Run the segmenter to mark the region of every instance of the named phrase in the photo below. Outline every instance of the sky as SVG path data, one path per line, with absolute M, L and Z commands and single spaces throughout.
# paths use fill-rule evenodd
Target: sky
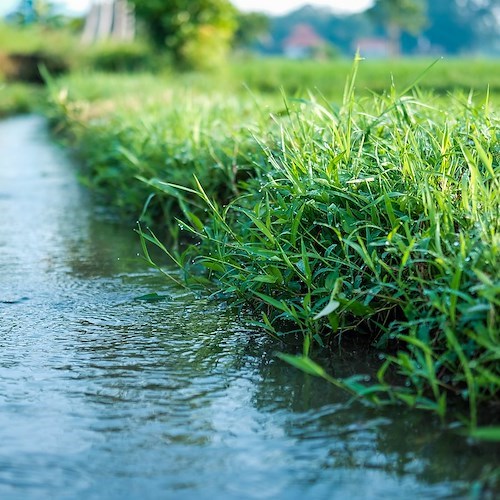
M 242 11 L 259 11 L 271 14 L 282 14 L 295 9 L 307 3 L 322 6 L 329 6 L 337 12 L 353 12 L 363 10 L 372 4 L 374 0 L 232 0 L 233 4 Z M 84 13 L 92 2 L 92 0 L 52 0 L 54 4 L 58 4 L 65 8 L 68 12 L 79 14 Z M 12 10 L 19 4 L 19 0 L 0 0 L 0 15 L 4 15 Z

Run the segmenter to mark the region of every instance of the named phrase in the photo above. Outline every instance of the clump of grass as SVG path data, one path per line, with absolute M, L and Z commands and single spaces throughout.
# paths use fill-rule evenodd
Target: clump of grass
M 0 21 L 0 45 L 2 53 L 31 54 L 31 53 L 48 51 L 51 53 L 61 55 L 70 55 L 75 53 L 79 38 L 69 31 L 64 29 L 53 29 L 40 25 L 14 26 Z
M 89 47 L 82 53 L 82 66 L 86 66 L 94 71 L 126 73 L 162 70 L 168 63 L 167 57 L 161 57 L 155 54 L 151 46 L 140 40 L 123 42 L 113 41 L 106 41 Z
M 487 96 L 478 103 L 472 96 L 456 94 L 443 99 L 413 88 L 399 94 L 394 87 L 384 94 L 356 97 L 354 75 L 348 82 L 340 106 L 315 93 L 298 99 L 252 96 L 235 92 L 232 96 L 206 91 L 207 82 L 192 75 L 155 77 L 135 74 L 133 79 L 106 75 L 74 75 L 51 84 L 53 122 L 69 134 L 84 160 L 86 182 L 105 195 L 111 204 L 136 217 L 153 190 L 157 201 L 149 201 L 149 221 L 168 227 L 174 236 L 185 235 L 179 248 L 167 248 L 153 232 L 142 231 L 143 243 L 155 243 L 185 270 L 189 285 L 207 287 L 252 309 L 258 326 L 282 340 L 302 343 L 301 355 L 282 354 L 283 359 L 363 397 L 379 402 L 402 402 L 446 415 L 452 402 L 465 401 L 469 406 L 469 420 L 474 428 L 480 407 L 497 399 L 500 378 L 497 310 L 499 303 L 499 166 L 498 119 Z M 353 342 L 374 343 L 384 354 L 377 381 L 368 385 L 359 378 L 338 381 L 313 362 L 315 350 L 321 347 L 335 348 Z
M 251 307 L 262 319 L 256 323 L 275 337 L 300 337 L 305 339 L 301 356 L 283 358 L 317 375 L 328 377 L 309 357 L 312 344 L 333 346 L 345 341 L 362 339 L 375 344 L 387 354 L 378 374 L 378 384 L 371 389 L 359 384 L 355 388 L 361 395 L 380 393 L 384 401 L 399 401 L 446 416 L 449 398 L 468 402 L 470 424 L 475 428 L 480 404 L 497 399 L 500 379 L 499 331 L 496 313 L 499 304 L 500 188 L 498 121 L 487 100 L 480 105 L 458 98 L 447 107 L 433 103 L 432 97 L 415 91 L 401 96 L 393 89 L 385 95 L 356 101 L 353 77 L 347 84 L 342 105 L 338 108 L 311 96 L 308 101 L 285 101 L 286 113 L 273 118 L 281 133 L 258 140 L 267 155 L 267 162 L 254 165 L 255 175 L 241 187 L 243 193 L 222 206 L 198 180 L 194 187 L 154 182 L 156 188 L 170 194 L 176 188 L 185 216 L 180 225 L 201 242 L 174 257 L 191 277 L 196 266 L 206 268 L 206 275 L 192 278 L 197 284 L 216 283 L 219 291 Z M 209 216 L 203 218 L 188 201 L 196 195 Z M 143 238 L 158 244 L 154 236 L 143 234 Z

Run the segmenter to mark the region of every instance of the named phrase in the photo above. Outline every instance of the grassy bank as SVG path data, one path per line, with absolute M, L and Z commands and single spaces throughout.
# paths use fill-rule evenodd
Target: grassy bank
M 241 68 L 234 69 L 231 78 L 200 78 L 195 75 L 152 77 L 71 76 L 51 84 L 53 124 L 65 132 L 82 157 L 86 181 L 116 206 L 136 217 L 152 192 L 146 219 L 160 229 L 167 225 L 175 238 L 184 229 L 183 246 L 163 248 L 185 271 L 190 285 L 205 287 L 251 308 L 256 324 L 279 339 L 302 342 L 301 355 L 283 354 L 283 359 L 350 391 L 380 403 L 400 401 L 444 415 L 456 404 L 467 403 L 469 420 L 474 427 L 488 404 L 499 401 L 499 330 L 496 314 L 499 303 L 499 168 L 498 117 L 486 91 L 475 97 L 461 87 L 451 95 L 438 97 L 424 90 L 393 87 L 378 95 L 357 94 L 358 79 L 349 79 L 341 98 L 326 98 L 318 92 L 285 99 L 271 84 L 265 93 L 245 90 L 240 84 Z M 353 343 L 374 343 L 384 354 L 377 381 L 337 380 L 313 362 L 315 351 L 325 346 L 333 348 Z M 164 245 L 150 232 L 143 232 L 144 241 Z M 335 83 L 335 95 L 343 93 Z
M 21 83 L 5 84 L 0 84 L 0 118 L 16 114 L 21 114 L 39 111 L 46 97 L 45 89 L 41 88 L 36 85 L 25 84 Z
M 196 176 L 222 202 L 232 199 L 239 193 L 239 181 L 254 175 L 254 162 L 264 162 L 265 155 L 250 133 L 264 129 L 269 119 L 266 111 L 258 112 L 253 99 L 242 99 L 241 93 L 230 97 L 218 91 L 207 91 L 202 77 L 190 75 L 180 79 L 175 75 L 162 77 L 146 74 L 125 77 L 121 75 L 93 74 L 91 78 L 87 75 L 74 75 L 51 84 L 51 103 L 48 113 L 54 127 L 68 138 L 82 161 L 82 177 L 106 202 L 126 216 L 136 219 L 153 188 L 137 178 L 160 179 L 194 188 Z M 175 233 L 178 228 L 172 217 L 181 213 L 178 196 L 172 190 L 165 193 L 157 191 L 145 215 L 147 220 L 167 225 Z

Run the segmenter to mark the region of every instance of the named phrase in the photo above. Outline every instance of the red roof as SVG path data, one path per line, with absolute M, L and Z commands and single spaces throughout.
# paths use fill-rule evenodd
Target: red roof
M 318 35 L 310 25 L 306 24 L 296 24 L 293 30 L 289 37 L 284 40 L 284 46 L 288 48 L 296 47 L 297 48 L 312 48 L 324 44 L 324 40 Z

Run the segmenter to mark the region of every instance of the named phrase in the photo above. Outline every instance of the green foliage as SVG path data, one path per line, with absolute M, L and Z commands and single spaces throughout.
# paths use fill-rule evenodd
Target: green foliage
M 87 166 L 83 174 L 86 182 L 110 201 L 115 208 L 136 219 L 155 184 L 160 180 L 195 187 L 193 175 L 197 175 L 208 189 L 218 193 L 221 200 L 232 198 L 237 190 L 237 180 L 246 176 L 252 162 L 247 147 L 257 148 L 248 138 L 241 135 L 241 131 L 253 126 L 253 102 L 240 103 L 236 97 L 229 99 L 224 95 L 216 92 L 185 90 L 187 75 L 182 79 L 176 75 L 169 79 L 143 74 L 135 75 L 133 79 L 119 76 L 93 74 L 91 79 L 88 75 L 76 75 L 60 80 L 50 88 L 52 120 L 75 141 Z M 164 196 L 158 195 L 150 202 L 149 220 L 161 217 L 172 217 L 179 212 L 179 200 L 170 192 Z M 203 76 L 199 81 L 200 88 L 215 86 Z M 135 180 L 138 176 L 149 179 L 149 186 Z
M 308 89 L 317 92 L 326 98 L 336 101 L 341 99 L 345 81 L 351 70 L 351 62 L 343 60 L 330 61 L 297 61 L 274 58 L 252 60 L 234 61 L 231 66 L 233 78 L 245 83 L 252 91 L 276 95 L 282 87 L 286 94 L 296 97 L 307 97 Z M 419 88 L 423 91 L 444 95 L 460 91 L 467 95 L 473 88 L 475 96 L 485 97 L 487 90 L 494 101 L 500 93 L 500 74 L 497 70 L 498 64 L 495 60 L 481 59 L 447 59 L 434 66 L 419 82 Z M 415 76 L 424 72 L 433 61 L 426 59 L 399 59 L 395 60 L 364 61 L 357 74 L 356 87 L 358 97 L 366 97 L 376 93 L 382 93 L 388 89 L 393 81 L 403 88 L 408 86 L 415 80 Z
M 193 261 L 204 268 L 222 293 L 230 294 L 262 316 L 260 326 L 274 336 L 298 334 L 323 346 L 354 338 L 375 342 L 388 353 L 379 373 L 379 385 L 390 399 L 446 415 L 448 397 L 455 396 L 468 401 L 471 426 L 476 427 L 478 405 L 499 395 L 499 330 L 496 317 L 499 300 L 500 267 L 498 260 L 500 226 L 498 120 L 491 112 L 483 113 L 469 101 L 452 110 L 430 106 L 415 96 L 398 95 L 394 90 L 389 95 L 355 106 L 352 81 L 347 85 L 343 105 L 339 110 L 314 100 L 285 103 L 286 114 L 274 117 L 281 127 L 281 136 L 263 142 L 269 163 L 260 165 L 255 179 L 249 179 L 242 194 L 223 207 L 218 204 L 198 182 L 195 192 L 208 211 L 208 218 L 200 219 L 201 212 L 184 209 L 185 227 L 201 241 L 177 259 L 190 275 Z M 394 370 L 406 383 L 389 391 Z M 181 186 L 157 183 L 157 188 L 166 193 Z M 310 366 L 309 360 L 285 358 L 291 363 Z
M 79 62 L 79 52 L 77 48 L 77 40 L 72 33 L 66 30 L 53 29 L 38 25 L 22 26 L 14 26 L 0 23 L 0 80 L 23 81 L 30 81 L 41 82 L 41 77 L 37 67 L 42 64 L 55 74 L 66 71 Z
M 124 72 L 155 71 L 166 66 L 166 61 L 162 61 L 154 52 L 152 48 L 144 42 L 138 41 L 129 42 L 107 41 L 92 46 L 87 49 L 84 56 L 85 64 L 94 70 L 98 71 L 113 72 Z
M 393 55 L 398 55 L 400 51 L 400 42 L 401 32 L 405 31 L 415 35 L 419 33 L 426 23 L 426 4 L 425 0 L 376 0 L 374 6 L 368 11 L 368 15 L 377 22 L 385 27 L 388 36 L 392 44 Z
M 0 84 L 0 117 L 4 117 L 9 115 L 27 113 L 39 110 L 43 101 L 43 90 L 36 86 L 19 83 L 13 83 L 11 84 Z
M 78 40 L 70 31 L 63 29 L 53 29 L 37 25 L 19 27 L 3 23 L 0 23 L 0 52 L 6 53 L 30 54 L 36 52 L 47 52 L 56 54 L 61 56 L 70 55 L 75 51 Z
M 241 47 L 248 47 L 258 40 L 259 38 L 268 34 L 270 26 L 270 18 L 264 14 L 255 12 L 245 13 L 240 12 L 237 16 L 237 23 L 238 27 L 235 34 L 235 45 Z
M 64 23 L 63 17 L 57 14 L 54 3 L 46 0 L 20 0 L 17 8 L 11 15 L 11 19 L 15 24 L 24 25 L 34 24 L 41 25 L 48 27 L 61 27 Z
M 185 68 L 191 68 L 206 69 L 219 66 L 226 58 L 236 26 L 235 19 L 236 12 L 228 0 L 177 0 L 166 2 L 155 0 L 134 0 L 137 15 L 142 19 L 157 46 L 167 48 L 171 53 L 174 61 L 179 65 Z
M 425 24 L 426 20 L 425 16 L 426 4 L 425 0 L 376 0 L 374 5 L 370 10 L 368 14 L 387 26 L 396 25 L 400 29 L 416 34 L 420 31 Z
M 500 427 L 479 427 L 470 432 L 470 436 L 478 440 L 493 441 L 500 442 Z

